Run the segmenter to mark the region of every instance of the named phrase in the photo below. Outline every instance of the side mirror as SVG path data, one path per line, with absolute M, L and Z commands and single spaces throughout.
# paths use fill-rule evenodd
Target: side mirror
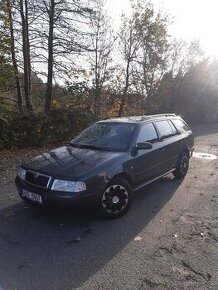
M 145 150 L 152 149 L 152 147 L 153 147 L 151 143 L 147 142 L 139 142 L 141 143 L 137 143 L 136 146 L 137 150 Z

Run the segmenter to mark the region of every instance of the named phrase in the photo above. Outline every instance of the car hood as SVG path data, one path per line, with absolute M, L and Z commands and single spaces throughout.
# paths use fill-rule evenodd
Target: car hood
M 124 154 L 119 152 L 112 152 L 96 150 L 85 149 L 68 146 L 64 146 L 51 151 L 48 153 L 44 153 L 34 158 L 23 163 L 23 167 L 26 169 L 40 172 L 51 176 L 65 179 L 69 177 L 79 177 L 85 174 L 94 168 L 107 162 Z

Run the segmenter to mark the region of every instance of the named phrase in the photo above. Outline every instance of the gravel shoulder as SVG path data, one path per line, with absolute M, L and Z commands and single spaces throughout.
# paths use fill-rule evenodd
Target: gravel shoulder
M 19 164 L 24 160 L 45 151 L 45 149 L 28 150 L 0 151 L 0 284 L 5 290 L 66 289 L 158 289 L 218 289 L 218 159 L 212 160 L 192 158 L 188 175 L 184 180 L 176 180 L 170 175 L 137 192 L 132 209 L 120 219 L 109 221 L 101 220 L 92 212 L 63 213 L 46 212 L 39 209 L 30 207 L 18 198 L 14 184 L 14 179 Z M 192 128 L 195 134 L 196 152 L 208 153 L 218 155 L 218 124 L 210 124 Z

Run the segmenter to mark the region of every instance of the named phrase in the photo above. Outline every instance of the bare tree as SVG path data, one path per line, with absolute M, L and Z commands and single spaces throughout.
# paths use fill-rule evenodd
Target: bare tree
M 120 31 L 119 36 L 119 46 L 121 54 L 121 57 L 124 63 L 124 87 L 121 101 L 118 114 L 120 117 L 123 113 L 124 107 L 126 100 L 128 91 L 131 84 L 131 80 L 133 65 L 133 63 L 136 58 L 138 49 L 139 49 L 139 39 L 137 34 L 136 25 L 136 15 L 135 13 L 129 18 L 125 17 L 125 15 L 122 16 L 122 22 Z
M 156 94 L 155 100 L 157 112 L 161 111 L 174 111 L 179 112 L 183 110 L 184 104 L 193 102 L 188 98 L 194 98 L 194 94 L 196 97 L 196 89 L 194 85 L 192 72 L 194 71 L 194 75 L 199 75 L 200 71 L 207 72 L 208 60 L 204 59 L 204 55 L 198 41 L 192 41 L 188 43 L 183 40 L 179 40 L 174 38 L 170 42 L 169 49 L 167 55 L 167 69 L 160 82 L 158 86 L 158 90 Z M 192 94 L 188 95 L 187 90 L 191 91 L 192 87 L 195 92 Z
M 152 99 L 156 92 L 160 81 L 167 69 L 167 65 L 168 39 L 167 31 L 168 21 L 167 17 L 155 12 L 152 4 L 148 2 L 139 1 L 135 8 L 137 16 L 137 27 L 136 27 L 138 36 L 140 41 L 140 48 L 137 53 L 137 63 L 135 67 L 135 85 L 140 86 L 141 94 L 145 96 L 145 99 L 149 102 L 153 103 Z
M 200 46 L 200 44 L 198 40 L 194 40 L 190 42 L 184 42 L 186 41 L 180 39 L 172 38 L 169 44 L 168 56 L 167 63 L 168 71 L 172 72 L 172 76 L 180 75 L 184 75 L 190 68 L 192 66 L 199 62 L 201 62 L 204 57 L 204 54 Z
M 19 10 L 21 18 L 22 34 L 22 49 L 23 57 L 24 77 L 24 94 L 27 110 L 32 110 L 32 107 L 30 99 L 31 83 L 31 70 L 30 53 L 29 32 L 29 19 L 28 21 L 29 8 L 27 0 L 19 0 Z
M 102 93 L 105 84 L 110 78 L 113 70 L 112 65 L 112 52 L 114 47 L 115 39 L 112 28 L 111 29 L 110 19 L 107 14 L 104 8 L 105 0 L 95 0 L 91 12 L 89 22 L 90 20 L 90 33 L 91 45 L 89 49 L 89 61 L 91 65 L 91 70 L 93 73 L 93 84 L 94 106 L 94 115 L 96 119 L 98 119 L 102 105 L 103 100 Z
M 56 6 L 55 0 L 51 0 L 50 3 L 50 7 L 48 8 L 49 26 L 48 45 L 48 65 L 47 84 L 46 94 L 45 107 L 45 113 L 48 113 L 51 107 L 52 94 L 52 90 L 53 70 L 53 60 L 54 62 L 53 52 L 54 32 L 54 22 L 55 8 L 55 4 Z
M 49 1 L 40 0 L 36 2 L 32 1 L 31 45 L 33 58 L 42 69 L 44 76 L 47 80 L 45 100 L 45 111 L 46 115 L 50 111 L 52 103 L 52 94 L 54 79 L 55 75 L 67 74 L 70 70 L 73 62 L 73 58 L 74 54 L 80 54 L 85 48 L 85 40 L 83 36 L 87 34 L 87 32 L 85 28 L 87 24 L 85 20 L 88 14 L 90 14 L 90 8 L 87 7 L 85 0 L 79 2 L 75 0 L 70 1 L 66 0 L 47 0 Z M 47 65 L 47 72 L 45 72 L 45 68 Z
M 15 45 L 14 32 L 14 24 L 12 12 L 12 5 L 11 0 L 7 0 L 5 1 L 1 1 L 1 4 L 0 2 L 2 16 L 1 18 L 3 22 L 3 24 L 2 29 L 4 26 L 4 29 L 8 31 L 8 43 L 7 45 L 10 52 L 12 65 L 13 67 L 13 75 L 15 80 L 17 95 L 17 102 L 18 108 L 21 112 L 22 108 L 22 102 L 21 89 L 19 75 L 18 67 L 17 62 Z M 4 33 L 3 30 L 2 33 Z
M 11 1 L 9 0 L 7 0 L 6 4 L 7 6 L 8 19 L 9 19 L 10 34 L 11 54 L 12 61 L 15 75 L 15 79 L 17 92 L 18 106 L 18 108 L 21 112 L 22 108 L 22 100 L 20 82 L 19 77 L 19 73 L 17 63 L 15 48 L 14 33 L 13 21 L 12 14 L 12 10 Z

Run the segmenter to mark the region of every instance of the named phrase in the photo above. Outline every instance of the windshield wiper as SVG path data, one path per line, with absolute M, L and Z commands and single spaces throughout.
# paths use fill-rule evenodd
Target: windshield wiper
M 81 148 L 83 147 L 79 144 L 71 142 L 69 142 L 69 145 L 74 147 Z
M 71 141 L 70 145 L 74 147 L 82 148 L 93 149 L 97 149 L 101 150 L 102 148 L 102 147 L 90 144 L 75 143 L 72 143 Z

